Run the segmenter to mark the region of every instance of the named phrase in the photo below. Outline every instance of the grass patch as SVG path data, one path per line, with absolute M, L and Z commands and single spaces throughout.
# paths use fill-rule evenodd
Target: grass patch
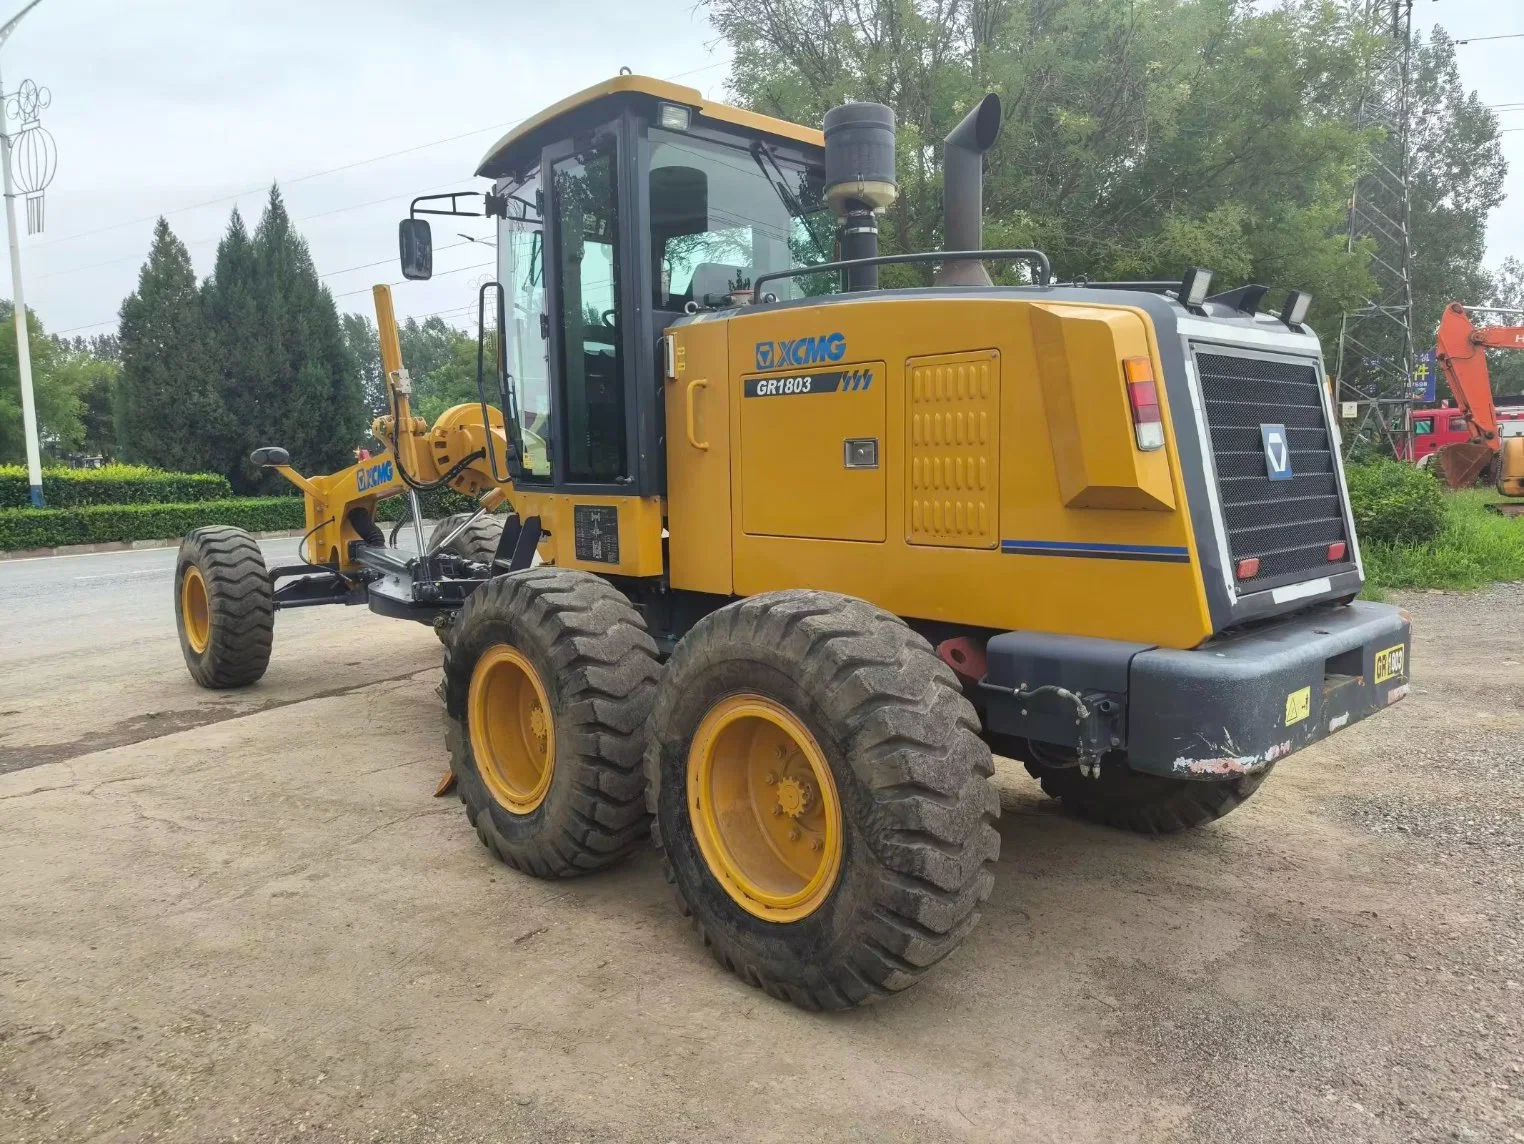
M 1362 546 L 1368 598 L 1381 599 L 1385 589 L 1405 588 L 1474 589 L 1492 581 L 1524 580 L 1524 518 L 1507 518 L 1486 509 L 1487 504 L 1503 499 L 1491 490 L 1469 490 L 1446 494 L 1444 518 L 1437 536 L 1429 543 L 1412 544 L 1373 542 Z

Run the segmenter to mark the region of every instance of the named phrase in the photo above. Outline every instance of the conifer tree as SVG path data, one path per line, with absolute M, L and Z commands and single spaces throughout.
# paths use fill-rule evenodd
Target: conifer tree
M 277 187 L 272 187 L 265 209 L 252 237 L 236 210 L 218 250 L 216 267 L 205 291 L 206 312 L 217 343 L 222 393 L 238 444 L 230 453 L 229 478 L 240 492 L 279 488 L 277 480 L 252 468 L 247 453 L 263 444 L 287 448 L 296 467 L 302 471 L 324 473 L 348 466 L 364 435 L 364 399 L 332 297 L 319 280 L 306 243 L 294 229 Z
M 141 271 L 137 290 L 125 299 L 121 308 L 120 345 L 122 368 L 118 392 L 121 458 L 179 471 L 225 471 L 222 449 L 225 421 L 193 267 L 187 250 L 161 216 L 156 225 L 148 259 Z

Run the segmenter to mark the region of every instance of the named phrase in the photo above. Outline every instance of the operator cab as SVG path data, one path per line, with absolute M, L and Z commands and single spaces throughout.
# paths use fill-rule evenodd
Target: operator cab
M 475 173 L 495 180 L 487 211 L 498 216 L 497 273 L 501 289 L 502 365 L 511 380 L 523 442 L 517 483 L 565 492 L 658 496 L 664 491 L 661 332 L 686 313 L 749 301 L 751 284 L 759 275 L 832 260 L 836 221 L 823 197 L 823 136 L 819 131 L 707 101 L 696 90 L 647 77 L 622 75 L 565 99 L 521 124 L 493 146 Z M 428 277 L 427 223 L 415 218 L 403 222 L 403 262 L 408 277 Z M 821 274 L 804 281 L 782 280 L 769 287 L 780 299 L 834 290 L 835 280 Z M 485 288 L 484 337 L 494 328 L 492 287 Z

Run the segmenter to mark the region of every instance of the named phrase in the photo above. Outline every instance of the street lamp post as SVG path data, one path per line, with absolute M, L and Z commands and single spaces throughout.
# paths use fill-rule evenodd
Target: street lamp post
M 5 144 L 1 148 L 0 165 L 3 169 L 3 184 L 8 230 L 20 386 L 31 503 L 36 507 L 43 507 L 43 502 L 39 440 L 31 371 L 31 359 L 19 253 L 19 240 L 14 203 L 15 195 L 12 166 L 12 152 L 21 132 L 13 133 L 0 124 L 0 136 Z M 19 23 L 42 0 L 32 0 L 20 12 L 0 28 L 0 47 L 4 44 Z M 3 81 L 0 81 L 0 93 L 3 93 Z

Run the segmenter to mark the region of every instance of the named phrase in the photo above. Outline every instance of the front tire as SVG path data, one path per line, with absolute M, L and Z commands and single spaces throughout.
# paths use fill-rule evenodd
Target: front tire
M 504 516 L 482 515 L 472 520 L 472 513 L 448 515 L 438 523 L 428 538 L 427 547 L 430 551 L 467 521 L 471 522 L 449 545 L 445 550 L 471 561 L 492 565 L 504 525 Z M 440 612 L 433 621 L 433 628 L 440 642 L 448 647 L 453 638 L 459 614 L 452 612 Z
M 586 572 L 544 566 L 496 577 L 475 590 L 465 604 L 445 655 L 444 680 L 450 765 L 469 819 L 486 847 L 508 865 L 538 877 L 565 877 L 600 869 L 621 860 L 643 843 L 648 831 L 641 757 L 644 730 L 660 670 L 655 648 L 638 613 L 615 587 Z
M 184 538 L 177 557 L 174 592 L 176 622 L 182 652 L 193 680 L 206 689 L 227 689 L 251 685 L 263 676 L 269 663 L 273 640 L 273 589 L 260 548 L 250 533 L 237 527 L 215 526 L 195 529 Z
M 646 763 L 657 842 L 684 909 L 718 962 L 749 983 L 807 1009 L 845 1009 L 908 987 L 956 947 L 973 928 L 990 890 L 999 841 L 993 825 L 999 810 L 989 750 L 979 738 L 977 719 L 952 673 L 903 621 L 863 601 L 819 591 L 783 591 L 734 603 L 704 618 L 680 641 L 661 682 L 651 723 Z
M 495 556 L 498 543 L 502 533 L 505 517 L 487 514 L 477 517 L 451 542 L 446 550 L 471 561 L 490 564 Z M 463 513 L 449 516 L 440 521 L 429 536 L 427 546 L 432 551 L 437 544 L 471 518 L 472 514 Z
M 1258 773 L 1225 780 L 1198 780 L 1174 779 L 1132 770 L 1120 756 L 1105 756 L 1098 777 L 1084 776 L 1077 766 L 1052 767 L 1026 760 L 1026 770 L 1039 782 L 1044 792 L 1080 818 L 1136 833 L 1161 835 L 1194 828 L 1223 817 L 1248 799 L 1268 777 L 1272 766 Z

